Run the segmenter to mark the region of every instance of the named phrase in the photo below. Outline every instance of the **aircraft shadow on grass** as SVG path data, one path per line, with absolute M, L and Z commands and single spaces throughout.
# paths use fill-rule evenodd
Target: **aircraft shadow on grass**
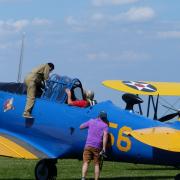
M 111 177 L 113 178 L 108 177 L 104 178 L 99 178 L 102 180 L 151 180 L 149 179 L 154 180 L 158 180 L 163 179 L 161 180 L 171 179 L 174 177 L 170 176 L 148 176 L 144 177 L 140 176 L 136 177 L 130 177 L 126 176 L 128 177 Z M 63 179 L 62 177 L 62 180 L 78 180 L 81 178 L 77 178 Z M 87 180 L 94 180 L 94 178 L 87 178 Z
M 141 177 L 143 176 L 130 177 L 126 176 L 128 177 L 111 177 L 113 178 L 108 177 L 100 178 L 102 180 L 145 180 L 152 179 L 150 180 L 155 180 L 159 179 L 157 180 L 164 179 L 162 180 L 171 179 L 174 177 L 170 176 L 151 176 Z M 19 178 L 0 178 L 0 180 L 35 180 L 33 179 L 27 179 L 21 178 L 23 179 Z M 62 180 L 78 180 L 81 178 L 62 178 Z M 94 178 L 87 178 L 87 180 L 94 180 Z
M 99 178 L 102 180 L 147 180 L 149 179 L 154 180 L 159 179 L 157 180 L 163 179 L 163 180 L 167 179 L 171 179 L 174 177 L 170 176 L 154 176 L 156 177 L 152 176 L 148 176 L 144 177 L 140 176 L 138 177 L 116 177 L 108 178 L 110 177 L 104 178 Z M 33 179 L 23 179 L 15 178 L 11 178 L 3 179 L 5 178 L 1 179 L 0 177 L 0 180 L 35 180 Z M 81 178 L 67 178 L 69 179 L 65 178 L 62 178 L 62 180 L 78 180 Z M 87 180 L 94 180 L 94 178 L 87 178 Z
M 33 180 L 35 179 L 30 179 L 24 178 L 20 179 L 22 178 L 0 178 L 0 180 Z
M 139 168 L 133 169 L 135 168 L 129 168 L 126 170 L 140 171 L 149 170 L 158 171 L 161 170 L 159 171 L 163 170 L 162 171 L 172 170 L 176 170 L 180 169 L 179 167 L 175 168 L 177 167 L 168 167 L 170 168 L 164 167 L 166 168 L 142 168 L 144 169 Z

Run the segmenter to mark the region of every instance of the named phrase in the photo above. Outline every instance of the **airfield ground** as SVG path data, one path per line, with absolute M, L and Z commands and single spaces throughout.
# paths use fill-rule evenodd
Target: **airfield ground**
M 172 180 L 176 174 L 180 173 L 180 168 L 179 170 L 173 167 L 169 167 L 161 166 L 133 164 L 124 163 L 108 162 L 104 162 L 103 171 L 102 169 L 101 178 L 103 180 L 136 180 L 143 179 L 156 180 L 161 179 L 165 180 L 170 179 Z M 33 180 L 34 178 L 34 168 L 36 164 L 37 161 L 31 160 L 22 160 L 9 158 L 5 158 L 1 157 L 0 160 L 0 180 Z M 59 160 L 57 165 L 58 171 L 58 180 L 79 180 L 81 176 L 81 169 L 82 161 L 74 160 Z M 88 177 L 89 180 L 93 180 L 93 166 L 91 165 L 89 170 Z

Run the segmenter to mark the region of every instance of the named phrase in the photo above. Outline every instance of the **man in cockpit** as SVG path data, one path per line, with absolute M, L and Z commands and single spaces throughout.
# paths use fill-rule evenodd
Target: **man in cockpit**
M 27 75 L 25 79 L 25 83 L 27 88 L 27 97 L 25 109 L 23 115 L 23 117 L 28 118 L 33 118 L 31 114 L 32 109 L 34 105 L 36 94 L 38 89 L 44 86 L 45 82 L 49 77 L 50 72 L 53 70 L 54 70 L 54 64 L 52 63 L 49 63 L 41 65 L 36 68 L 35 68 Z

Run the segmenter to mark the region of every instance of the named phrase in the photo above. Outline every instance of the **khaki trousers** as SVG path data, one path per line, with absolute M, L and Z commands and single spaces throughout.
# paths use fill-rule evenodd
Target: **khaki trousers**
M 27 87 L 27 95 L 26 104 L 24 112 L 24 114 L 27 113 L 29 114 L 29 112 L 30 114 L 34 105 L 36 93 L 36 84 L 34 80 L 30 79 L 26 78 L 28 79 L 25 79 L 25 83 Z

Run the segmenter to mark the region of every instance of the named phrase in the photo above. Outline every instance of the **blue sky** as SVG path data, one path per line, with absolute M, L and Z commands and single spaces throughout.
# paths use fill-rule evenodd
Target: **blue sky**
M 42 63 L 52 61 L 56 67 L 55 72 L 61 75 L 66 75 L 79 78 L 82 82 L 85 88 L 94 90 L 96 98 L 99 101 L 110 99 L 119 104 L 121 100 L 121 96 L 118 92 L 106 88 L 101 85 L 101 81 L 108 79 L 137 80 L 158 81 L 168 81 L 179 82 L 180 40 L 180 0 L 78 0 L 15 0 L 0 0 L 0 81 L 16 81 L 17 75 L 22 33 L 25 32 L 25 44 L 23 69 L 22 78 L 34 67 Z

